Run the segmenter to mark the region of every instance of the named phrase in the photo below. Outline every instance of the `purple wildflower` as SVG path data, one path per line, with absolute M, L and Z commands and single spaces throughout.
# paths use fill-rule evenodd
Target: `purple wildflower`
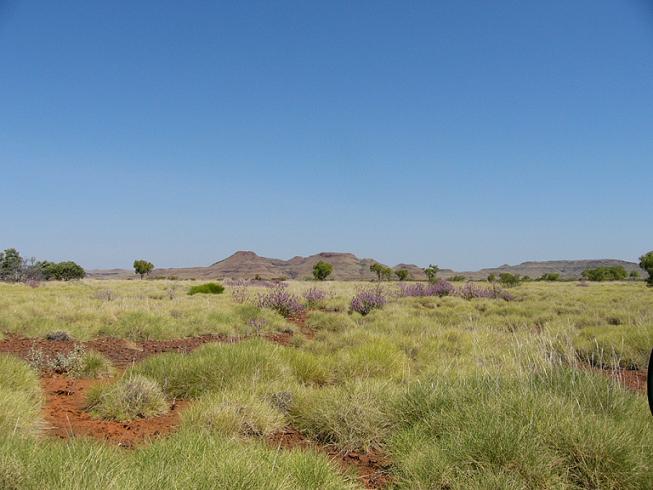
M 353 298 L 351 302 L 351 310 L 359 313 L 364 316 L 374 309 L 381 308 L 385 305 L 386 299 L 382 291 L 379 288 L 371 290 L 363 290 L 357 293 Z
M 445 296 L 455 293 L 455 287 L 450 282 L 443 280 L 438 280 L 437 282 L 428 284 L 422 283 L 404 284 L 400 285 L 399 296 L 406 297 Z
M 280 283 L 265 293 L 260 293 L 258 297 L 258 306 L 262 308 L 268 308 L 276 311 L 283 316 L 287 318 L 297 317 L 303 312 L 304 308 L 297 297 L 287 291 L 287 285 Z
M 326 299 L 327 295 L 325 291 L 316 287 L 312 287 L 304 292 L 303 296 L 307 303 L 309 307 L 315 307 L 320 306 L 322 302 Z

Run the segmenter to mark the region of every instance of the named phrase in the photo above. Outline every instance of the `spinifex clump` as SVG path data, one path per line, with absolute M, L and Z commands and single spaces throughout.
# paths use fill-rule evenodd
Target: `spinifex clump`
M 449 295 L 455 293 L 455 287 L 449 282 L 445 280 L 439 280 L 434 283 L 424 283 L 404 284 L 400 285 L 399 295 L 403 297 L 413 297 L 436 296 L 440 297 Z
M 305 310 L 298 297 L 288 292 L 286 284 L 280 283 L 269 289 L 268 292 L 259 294 L 258 299 L 258 306 L 262 308 L 268 308 L 276 311 L 286 318 L 290 318 L 298 316 Z
M 363 290 L 357 293 L 353 298 L 351 302 L 351 310 L 359 313 L 362 315 L 366 315 L 374 309 L 382 308 L 386 302 L 386 298 L 383 292 L 379 287 L 375 289 L 367 290 Z

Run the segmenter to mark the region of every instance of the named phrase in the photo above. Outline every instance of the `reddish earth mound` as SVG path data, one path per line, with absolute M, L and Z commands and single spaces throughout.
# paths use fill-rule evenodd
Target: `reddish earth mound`
M 367 453 L 363 453 L 351 451 L 343 452 L 332 446 L 320 445 L 306 438 L 298 431 L 290 426 L 281 431 L 272 434 L 267 440 L 270 445 L 277 448 L 290 449 L 296 448 L 303 449 L 310 448 L 326 454 L 341 467 L 346 469 L 353 468 L 359 476 L 359 482 L 367 488 L 385 488 L 392 482 L 389 473 L 390 462 L 382 454 L 372 451 Z
M 170 433 L 179 425 L 179 411 L 186 406 L 187 402 L 178 402 L 171 404 L 169 413 L 161 416 L 124 422 L 110 421 L 95 419 L 85 410 L 85 398 L 90 387 L 98 381 L 94 380 L 66 378 L 62 376 L 43 377 L 42 385 L 46 399 L 43 410 L 44 419 L 47 423 L 47 434 L 61 439 L 77 436 L 88 436 L 105 440 L 126 448 L 130 448 L 154 438 Z
M 250 336 L 229 336 L 209 334 L 200 336 L 169 340 L 128 341 L 123 339 L 108 337 L 102 337 L 87 342 L 65 341 L 52 341 L 41 338 L 30 338 L 7 334 L 5 339 L 0 341 L 0 352 L 11 353 L 27 360 L 32 350 L 41 350 L 45 356 L 52 358 L 58 354 L 67 354 L 77 345 L 81 345 L 90 350 L 97 351 L 104 355 L 117 367 L 125 367 L 155 354 L 170 352 L 187 353 L 205 344 L 213 342 L 232 343 L 254 337 Z M 289 345 L 292 338 L 292 333 L 282 333 L 264 334 L 262 337 L 270 341 L 284 345 Z

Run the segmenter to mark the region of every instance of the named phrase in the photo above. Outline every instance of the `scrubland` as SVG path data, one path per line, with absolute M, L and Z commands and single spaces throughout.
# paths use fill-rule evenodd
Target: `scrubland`
M 354 469 L 335 464 L 324 449 L 384 456 L 384 485 L 395 488 L 653 488 L 653 421 L 642 392 L 628 388 L 620 381 L 625 373 L 645 369 L 653 342 L 653 290 L 638 282 L 579 285 L 575 283 L 526 283 L 510 290 L 512 301 L 488 298 L 466 299 L 456 296 L 400 297 L 395 283 L 382 283 L 386 304 L 364 316 L 349 311 L 352 296 L 370 283 L 334 282 L 290 282 L 286 293 L 300 298 L 311 287 L 327 293 L 298 318 L 288 320 L 256 299 L 269 288 L 227 282 L 224 294 L 187 294 L 192 281 L 85 281 L 44 284 L 35 289 L 21 284 L 0 284 L 0 330 L 8 341 L 15 335 L 34 338 L 62 330 L 78 341 L 107 336 L 133 341 L 173 339 L 206 334 L 221 334 L 241 339 L 232 343 L 208 343 L 189 353 L 161 353 L 147 358 L 98 381 L 88 398 L 88 411 L 95 417 L 119 420 L 155 416 L 176 400 L 189 401 L 174 432 L 127 449 L 93 438 L 76 437 L 59 440 L 47 436 L 41 409 L 45 401 L 37 372 L 28 362 L 10 354 L 0 354 L 0 488 L 99 488 L 134 489 L 183 488 L 360 488 L 364 483 Z M 310 447 L 283 448 L 270 443 L 270 436 L 290 427 L 311 443 Z M 289 340 L 279 345 L 265 335 L 284 331 Z M 100 369 L 84 369 L 91 376 Z

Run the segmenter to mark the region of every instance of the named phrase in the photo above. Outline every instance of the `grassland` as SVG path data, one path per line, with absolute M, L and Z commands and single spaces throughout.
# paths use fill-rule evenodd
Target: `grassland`
M 366 316 L 348 312 L 352 296 L 367 283 L 333 282 L 316 285 L 329 293 L 319 308 L 308 311 L 303 327 L 255 303 L 261 288 L 250 287 L 245 301 L 229 286 L 219 295 L 186 294 L 193 282 L 181 281 L 88 281 L 44 284 L 37 288 L 0 283 L 0 332 L 36 338 L 61 329 L 80 341 L 107 335 L 132 341 L 172 339 L 212 333 L 244 337 L 240 343 L 210 343 L 188 354 L 166 353 L 147 357 L 94 390 L 95 411 L 104 417 L 128 418 L 121 385 L 152 384 L 159 399 L 190 401 L 175 432 L 129 451 L 91 438 L 57 440 L 43 436 L 40 406 L 44 403 L 37 373 L 25 362 L 7 354 L 0 355 L 0 488 L 123 488 L 356 488 L 362 485 L 355 472 L 336 465 L 320 447 L 385 456 L 390 487 L 404 488 L 653 488 L 653 422 L 643 395 L 629 389 L 608 373 L 644 369 L 653 343 L 653 291 L 642 283 L 591 284 L 583 288 L 574 283 L 526 283 L 510 291 L 515 300 L 480 299 L 466 300 L 456 296 L 405 298 L 395 296 L 396 284 L 384 285 L 389 302 Z M 269 437 L 287 426 L 314 445 L 283 450 L 269 443 Z M 264 333 L 294 332 L 287 346 L 268 341 Z M 292 282 L 287 289 L 298 296 L 316 283 Z

